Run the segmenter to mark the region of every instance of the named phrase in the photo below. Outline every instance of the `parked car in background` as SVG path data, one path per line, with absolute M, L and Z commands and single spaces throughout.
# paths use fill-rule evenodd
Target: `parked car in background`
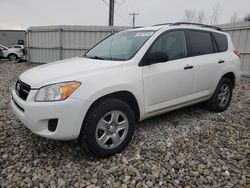
M 0 58 L 4 58 L 4 51 L 8 50 L 8 48 L 2 45 L 0 45 Z
M 3 54 L 2 50 L 3 50 L 1 46 L 0 47 L 0 59 L 3 58 Z
M 22 45 L 11 45 L 6 48 L 10 49 L 14 49 L 12 48 L 17 49 L 19 49 L 23 51 L 24 55 L 28 54 L 27 53 L 26 46 Z
M 23 49 L 24 47 L 24 45 L 11 45 L 6 48 L 12 48 Z
M 208 109 L 215 112 L 221 112 L 227 109 L 230 103 L 235 86 L 239 83 L 241 72 L 240 53 L 235 50 L 229 34 L 216 27 L 189 23 L 175 23 L 127 30 L 112 35 L 102 41 L 82 56 L 40 66 L 29 70 L 20 75 L 12 91 L 11 106 L 14 113 L 33 133 L 52 139 L 65 140 L 79 139 L 84 149 L 99 157 L 107 157 L 122 151 L 128 144 L 132 138 L 137 122 L 150 117 L 198 103 L 205 102 Z
M 24 48 L 25 50 L 24 46 L 22 49 L 21 47 L 19 48 L 11 47 L 9 48 L 2 45 L 0 45 L 0 46 L 2 53 L 2 57 L 5 58 L 9 59 L 11 61 L 21 60 L 25 60 L 25 55 L 24 50 L 25 52 Z M 16 45 L 19 46 L 23 46 L 21 45 Z

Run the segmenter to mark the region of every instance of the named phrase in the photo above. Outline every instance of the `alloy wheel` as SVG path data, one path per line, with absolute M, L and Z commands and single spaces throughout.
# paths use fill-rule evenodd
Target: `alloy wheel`
M 230 97 L 230 89 L 228 85 L 229 84 L 223 84 L 220 88 L 218 96 L 218 102 L 219 106 L 223 108 L 224 107 L 228 104 Z
M 100 119 L 97 125 L 96 132 L 95 134 L 96 140 L 99 146 L 104 149 L 111 149 L 115 148 L 121 144 L 125 138 L 128 132 L 129 126 L 129 122 L 127 117 L 123 112 L 116 110 L 107 113 Z

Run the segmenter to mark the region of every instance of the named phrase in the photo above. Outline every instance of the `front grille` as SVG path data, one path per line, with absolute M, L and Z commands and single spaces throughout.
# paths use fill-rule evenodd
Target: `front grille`
M 31 87 L 28 85 L 24 83 L 19 80 L 18 80 L 15 85 L 15 90 L 17 94 L 21 99 L 26 100 L 29 94 Z

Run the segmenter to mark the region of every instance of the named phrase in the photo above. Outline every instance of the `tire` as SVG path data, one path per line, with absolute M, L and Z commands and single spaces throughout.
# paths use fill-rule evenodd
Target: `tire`
M 228 107 L 231 101 L 233 88 L 231 80 L 227 78 L 221 78 L 214 93 L 210 99 L 205 104 L 207 108 L 211 111 L 216 112 L 220 112 L 225 111 Z
M 9 60 L 12 61 L 16 61 L 18 58 L 19 57 L 15 54 L 9 54 L 8 57 Z
M 133 111 L 129 105 L 125 102 L 121 100 L 114 98 L 110 98 L 102 100 L 92 107 L 87 114 L 83 123 L 81 131 L 79 138 L 80 143 L 87 152 L 97 157 L 106 158 L 122 151 L 129 143 L 133 136 L 136 125 L 135 120 L 135 116 Z

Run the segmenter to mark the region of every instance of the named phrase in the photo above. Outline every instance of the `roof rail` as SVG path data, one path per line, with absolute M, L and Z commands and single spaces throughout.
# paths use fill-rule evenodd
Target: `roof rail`
M 157 26 L 168 25 L 172 25 L 174 23 L 163 23 L 154 25 L 152 26 Z
M 219 31 L 223 31 L 220 27 L 209 25 L 196 23 L 186 22 L 178 22 L 170 24 L 171 26 L 184 25 L 194 25 L 204 27 L 211 28 Z

